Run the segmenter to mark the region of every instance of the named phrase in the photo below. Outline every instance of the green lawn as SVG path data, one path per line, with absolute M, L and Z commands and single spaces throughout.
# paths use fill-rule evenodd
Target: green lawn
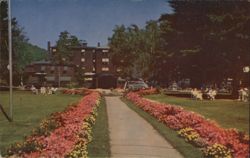
M 106 105 L 105 100 L 106 99 L 102 98 L 100 107 L 98 109 L 98 114 L 95 125 L 94 126 L 92 130 L 93 130 L 93 139 L 91 143 L 89 144 L 88 145 L 88 156 L 91 158 L 103 158 L 110 157 L 111 153 L 110 149 L 108 123 L 108 119 Z
M 167 141 L 176 149 L 186 158 L 199 158 L 203 157 L 200 149 L 195 147 L 188 143 L 186 143 L 184 139 L 178 136 L 177 132 L 176 131 L 169 128 L 164 124 L 160 122 L 155 118 L 135 105 L 130 101 L 124 98 L 122 98 L 122 101 L 126 103 L 128 106 L 130 108 L 140 115 L 143 118 L 151 124 Z
M 13 117 L 14 121 L 11 123 L 9 123 L 0 111 L 0 152 L 3 153 L 4 149 L 14 142 L 18 141 L 22 141 L 24 137 L 30 134 L 33 128 L 37 127 L 43 118 L 45 118 L 51 113 L 60 111 L 64 110 L 67 105 L 78 101 L 82 96 L 78 95 L 67 95 L 61 94 L 49 95 L 45 96 L 40 94 L 38 95 L 34 95 L 30 92 L 26 92 L 16 91 L 13 96 L 14 100 L 13 101 Z M 0 102 L 8 113 L 8 99 L 9 97 L 8 92 L 0 92 Z
M 241 102 L 234 100 L 223 100 L 223 99 L 212 101 L 207 100 L 199 101 L 193 100 L 189 98 L 182 98 L 170 96 L 168 96 L 161 94 L 158 94 L 154 95 L 149 95 L 144 97 L 146 98 L 158 101 L 164 103 L 166 103 L 178 105 L 186 109 L 187 110 L 193 111 L 199 113 L 207 118 L 214 120 L 220 125 L 223 127 L 228 128 L 236 128 L 241 131 L 245 131 L 245 132 L 249 133 L 249 102 Z

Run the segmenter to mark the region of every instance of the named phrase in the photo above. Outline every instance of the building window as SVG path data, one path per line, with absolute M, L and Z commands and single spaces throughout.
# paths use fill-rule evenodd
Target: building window
M 80 68 L 83 70 L 85 70 L 85 67 Z
M 93 71 L 95 71 L 95 67 L 93 67 Z
M 117 72 L 121 72 L 122 70 L 119 68 L 117 68 Z
M 52 52 L 56 52 L 56 49 L 54 48 L 53 47 Z
M 45 71 L 45 66 L 41 66 L 41 71 Z
M 84 51 L 85 53 L 85 49 L 81 49 L 82 54 Z
M 81 62 L 85 62 L 85 58 L 81 58 Z
M 67 71 L 68 69 L 68 67 L 66 66 L 64 66 L 63 70 Z
M 102 67 L 102 71 L 109 71 L 109 68 L 107 67 Z
M 55 66 L 51 66 L 51 71 L 54 70 L 55 70 Z
M 51 66 L 50 73 L 53 74 L 54 74 L 55 66 Z
M 102 58 L 102 62 L 109 62 L 109 58 Z
M 102 50 L 103 53 L 108 52 L 108 50 Z
M 66 67 L 65 65 L 63 68 L 63 74 L 66 74 L 68 69 L 67 65 Z
M 88 77 L 90 78 L 85 78 L 85 81 L 92 81 L 94 79 L 92 78 Z

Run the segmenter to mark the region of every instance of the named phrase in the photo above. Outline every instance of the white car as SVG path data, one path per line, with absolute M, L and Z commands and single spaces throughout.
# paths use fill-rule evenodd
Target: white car
M 146 89 L 150 87 L 143 81 L 127 81 L 125 84 L 124 89 L 127 90 L 132 91 L 136 91 L 142 89 Z

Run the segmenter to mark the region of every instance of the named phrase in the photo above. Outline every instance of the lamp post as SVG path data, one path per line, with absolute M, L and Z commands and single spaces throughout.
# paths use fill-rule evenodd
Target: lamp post
M 12 62 L 12 34 L 11 19 L 12 21 L 11 16 L 11 0 L 8 0 L 8 37 L 9 53 L 9 82 L 9 111 L 11 120 L 13 120 L 13 77 L 12 75 L 13 71 L 12 67 L 13 69 Z

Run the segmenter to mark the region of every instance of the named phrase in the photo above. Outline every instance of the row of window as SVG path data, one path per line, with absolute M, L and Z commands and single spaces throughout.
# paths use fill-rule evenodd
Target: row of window
M 103 49 L 102 52 L 105 53 L 109 52 L 109 50 L 105 49 Z M 57 51 L 55 47 L 54 49 L 53 47 L 52 52 L 56 52 Z M 86 50 L 85 49 L 81 49 L 81 51 L 83 54 Z M 95 49 L 93 49 L 92 52 L 95 52 Z
M 109 71 L 109 67 L 102 67 L 102 71 Z M 83 67 L 81 68 L 84 70 L 87 68 Z M 95 67 L 93 67 L 93 71 L 95 71 Z
M 55 66 L 51 66 L 50 68 L 50 72 L 51 74 L 55 73 Z M 64 66 L 63 69 L 63 74 L 66 74 L 68 69 L 68 66 Z M 101 70 L 105 72 L 109 71 L 109 67 L 102 67 Z M 44 72 L 46 67 L 45 66 L 41 66 L 41 71 Z M 122 70 L 119 68 L 116 69 L 117 72 L 121 72 Z M 84 70 L 87 69 L 83 66 L 84 67 L 80 67 Z M 104 59 L 105 63 L 106 62 L 109 61 Z M 93 67 L 93 71 L 95 71 L 95 67 Z M 78 67 L 80 66 L 78 65 L 77 65 Z M 106 59 L 108 59 L 107 57 Z
M 102 62 L 104 63 L 108 63 L 109 62 L 109 58 L 102 58 Z M 81 62 L 85 62 L 86 61 L 85 58 L 81 58 Z M 93 62 L 95 62 L 95 59 L 93 59 Z
M 102 71 L 105 72 L 109 71 L 109 67 L 102 67 Z M 62 74 L 66 74 L 67 72 L 68 71 L 64 69 L 62 73 Z M 50 74 L 54 74 L 55 72 L 55 71 L 51 69 Z M 123 71 L 119 68 L 118 67 L 116 71 L 119 72 Z M 85 70 L 85 67 L 82 67 L 83 70 Z M 93 71 L 95 71 L 95 69 L 93 66 Z M 44 72 L 44 70 L 41 71 Z
M 46 67 L 47 66 L 41 66 L 41 71 L 45 71 Z M 55 70 L 55 66 L 50 66 L 50 70 L 54 71 Z M 68 69 L 68 66 L 64 66 L 63 69 L 65 71 L 69 70 Z
M 102 67 L 102 71 L 109 71 L 109 67 Z M 55 68 L 55 66 L 51 66 L 50 68 L 51 72 L 54 72 Z M 67 71 L 68 70 L 68 66 L 64 66 L 63 69 L 63 71 Z M 45 66 L 41 66 L 41 71 L 45 71 L 46 66 L 45 68 Z M 117 71 L 118 72 L 120 72 L 122 70 L 118 68 Z M 95 71 L 95 69 L 93 66 L 93 71 Z M 85 69 L 85 67 L 82 67 L 82 69 Z
M 64 70 L 63 69 L 62 74 L 67 74 L 67 72 L 68 71 Z M 50 74 L 54 74 L 55 72 L 56 71 L 52 70 L 51 69 Z M 41 72 L 45 73 L 43 72 L 46 72 L 42 70 Z

